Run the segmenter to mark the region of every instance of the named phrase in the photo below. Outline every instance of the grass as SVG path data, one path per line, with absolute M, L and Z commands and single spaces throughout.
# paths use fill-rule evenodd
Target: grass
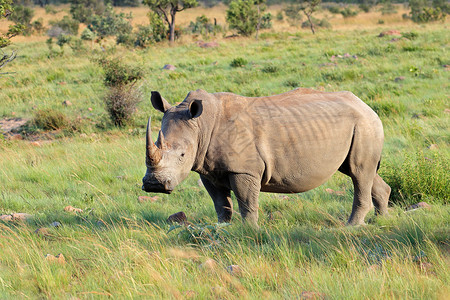
M 376 37 L 386 27 L 378 27 L 379 12 L 372 25 L 354 30 L 343 30 L 320 31 L 314 36 L 306 30 L 297 32 L 264 31 L 259 40 L 240 38 L 219 40 L 219 48 L 201 48 L 187 39 L 172 47 L 162 44 L 134 51 L 107 43 L 107 56 L 120 57 L 124 62 L 141 67 L 146 72 L 140 88 L 147 99 L 139 104 L 134 123 L 121 130 L 108 123 L 103 101 L 106 90 L 103 85 L 104 75 L 94 60 L 103 54 L 95 49 L 75 54 L 68 47 L 63 55 L 51 56 L 44 40 L 39 39 L 15 43 L 20 56 L 3 70 L 16 73 L 0 78 L 0 118 L 18 117 L 32 118 L 36 111 L 52 109 L 77 122 L 76 126 L 36 145 L 27 140 L 0 140 L 0 214 L 26 212 L 34 216 L 26 222 L 0 222 L 0 298 L 192 298 L 269 298 L 299 298 L 303 292 L 314 292 L 331 299 L 392 298 L 423 299 L 445 299 L 450 292 L 450 233 L 448 197 L 449 134 L 448 99 L 448 71 L 442 66 L 448 63 L 448 24 L 437 24 L 413 26 L 405 22 L 395 27 L 402 32 L 416 32 L 416 38 L 390 42 L 391 37 Z M 163 115 L 150 108 L 150 90 L 157 90 L 172 104 L 182 100 L 190 90 L 201 88 L 210 92 L 227 91 L 249 96 L 278 94 L 299 86 L 329 91 L 350 90 L 379 113 L 384 125 L 386 138 L 380 173 L 394 189 L 390 217 L 376 218 L 371 211 L 365 227 L 349 228 L 344 225 L 351 211 L 353 189 L 350 179 L 338 173 L 324 185 L 308 193 L 288 195 L 260 194 L 260 230 L 253 230 L 242 225 L 238 214 L 234 215 L 231 226 L 218 227 L 212 202 L 204 189 L 197 184 L 198 174 L 192 174 L 170 195 L 159 195 L 155 202 L 139 202 L 141 179 L 145 172 L 144 153 L 146 119 L 151 115 L 156 130 Z M 184 210 L 192 226 L 173 228 L 166 221 L 168 215 Z M 432 208 L 405 211 L 405 206 L 423 200 L 431 204 Z M 45 260 L 45 254 L 64 254 L 67 263 L 59 264 Z M 63 210 L 68 205 L 83 209 L 83 213 L 71 213 Z M 242 272 L 230 275 L 226 268 L 238 264 Z M 237 68 L 230 65 L 238 57 L 248 62 Z M 357 56 L 332 60 L 332 56 L 346 53 Z M 161 70 L 165 64 L 172 64 L 178 68 L 174 71 Z M 34 230 L 47 226 L 47 234 L 35 234 Z M 326 189 L 344 191 L 343 195 L 331 194 Z M 63 225 L 56 228 L 49 225 L 56 221 Z M 64 100 L 70 101 L 73 106 L 62 106 Z

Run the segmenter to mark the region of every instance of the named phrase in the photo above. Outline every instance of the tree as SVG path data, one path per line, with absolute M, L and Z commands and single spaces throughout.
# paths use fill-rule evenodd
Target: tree
M 411 18 L 414 22 L 419 23 L 424 23 L 433 21 L 444 20 L 449 12 L 450 14 L 450 5 L 446 1 L 440 0 L 433 0 L 432 2 L 427 0 L 409 0 L 409 5 L 411 10 L 410 12 Z
M 131 13 L 127 15 L 123 13 L 115 13 L 112 6 L 108 5 L 102 15 L 95 15 L 90 18 L 90 22 L 87 27 L 93 32 L 98 35 L 100 39 L 109 36 L 117 36 L 131 33 L 133 28 L 129 21 L 131 18 Z
M 311 18 L 311 17 L 318 7 L 321 2 L 321 0 L 302 0 L 300 8 L 306 16 L 310 24 L 310 27 L 313 34 L 315 34 L 314 24 Z
M 238 33 L 245 36 L 249 36 L 253 34 L 257 29 L 259 21 L 259 15 L 254 0 L 234 0 L 230 3 L 229 8 L 226 12 L 226 19 L 229 24 L 231 29 L 237 29 Z
M 71 5 L 70 6 L 70 12 L 73 18 L 81 23 L 87 24 L 90 19 L 92 15 L 101 15 L 105 10 L 104 0 L 70 0 Z
M 149 7 L 153 11 L 159 15 L 163 17 L 163 19 L 169 27 L 169 39 L 172 44 L 175 39 L 175 19 L 176 13 L 184 10 L 198 6 L 197 0 L 144 0 L 143 3 Z
M 17 24 L 13 25 L 10 25 L 8 31 L 5 35 L 0 35 L 0 69 L 4 67 L 8 63 L 16 58 L 16 52 L 12 50 L 11 54 L 4 54 L 1 48 L 4 48 L 10 44 L 10 39 L 15 36 L 19 34 L 24 30 L 25 26 L 21 24 Z M 12 5 L 12 0 L 0 0 L 0 19 L 5 18 L 12 14 L 13 10 Z

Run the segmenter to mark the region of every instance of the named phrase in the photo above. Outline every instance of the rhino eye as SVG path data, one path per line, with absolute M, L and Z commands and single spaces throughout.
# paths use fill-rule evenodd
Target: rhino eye
M 181 157 L 184 157 L 185 155 L 185 153 L 181 153 Z

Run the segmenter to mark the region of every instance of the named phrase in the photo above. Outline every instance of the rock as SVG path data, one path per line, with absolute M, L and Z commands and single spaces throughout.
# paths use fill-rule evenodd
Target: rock
M 443 68 L 447 71 L 449 71 L 450 69 L 450 65 L 449 64 L 445 64 L 444 66 L 443 64 Z
M 434 150 L 438 149 L 438 145 L 436 144 L 432 144 L 429 146 L 428 147 L 429 150 Z
M 45 256 L 45 260 L 56 263 L 61 264 L 65 264 L 66 262 L 65 258 L 62 253 L 61 253 L 56 256 L 51 255 L 53 254 L 48 254 Z
M 197 183 L 199 187 L 204 187 L 204 185 L 201 179 L 198 179 Z
M 36 141 L 34 141 L 29 143 L 31 144 L 29 145 L 37 147 L 41 147 L 41 146 L 40 142 Z
M 50 227 L 54 227 L 57 228 L 63 225 L 59 222 L 55 221 L 56 222 L 52 222 L 50 225 Z
M 62 106 L 63 105 L 67 107 L 68 106 L 72 106 L 72 103 L 68 100 L 66 100 L 62 102 Z
M 227 271 L 232 275 L 234 276 L 238 276 L 242 275 L 242 270 L 239 265 L 231 265 L 227 267 Z
M 382 32 L 378 35 L 378 37 L 389 36 L 402 36 L 401 32 L 397 30 L 390 30 Z
M 90 106 L 88 109 L 88 111 L 92 111 L 93 110 Z
M 299 299 L 326 299 L 326 298 L 325 294 L 316 292 L 307 291 L 303 291 L 300 295 Z
M 345 195 L 345 191 L 336 191 L 332 189 L 328 188 L 325 191 L 330 194 L 341 195 L 339 196 Z
M 393 80 L 396 82 L 402 81 L 406 79 L 405 78 L 404 76 L 401 76 L 397 77 Z
M 7 139 L 12 140 L 23 140 L 23 139 L 22 135 L 18 134 L 14 134 L 8 137 L 10 138 Z
M 168 217 L 167 222 L 170 223 L 185 223 L 187 220 L 187 218 L 184 212 L 181 211 L 176 213 Z
M 64 211 L 69 212 L 82 213 L 83 211 L 82 209 L 73 207 L 69 205 L 68 207 L 67 205 L 64 209 Z
M 5 222 L 12 221 L 12 215 L 0 215 L 0 220 Z
M 166 64 L 163 68 L 164 70 L 168 70 L 172 71 L 176 70 L 176 67 L 175 66 L 170 64 Z
M 32 217 L 32 215 L 25 213 L 13 213 L 12 215 L 11 213 L 12 219 L 12 221 L 24 221 Z
M 80 136 L 80 138 L 87 138 L 87 134 L 83 133 L 81 133 Z
M 43 228 L 39 228 L 34 231 L 34 233 L 38 235 L 39 236 L 45 236 L 49 235 L 49 231 L 48 228 L 42 227 Z
M 425 202 L 420 202 L 418 203 L 410 206 L 405 210 L 409 211 L 414 210 L 421 208 L 423 208 L 430 209 L 431 207 L 432 206 L 427 203 Z
M 154 202 L 158 201 L 159 199 L 159 197 L 157 196 L 149 197 L 151 196 L 139 196 L 138 198 L 138 202 L 141 203 L 143 203 L 149 201 L 153 203 Z

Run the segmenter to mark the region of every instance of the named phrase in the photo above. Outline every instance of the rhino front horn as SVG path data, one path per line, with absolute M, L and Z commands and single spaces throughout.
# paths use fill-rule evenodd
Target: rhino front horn
M 161 159 L 162 155 L 161 150 L 156 146 L 152 140 L 151 135 L 151 116 L 148 120 L 146 135 L 146 155 L 148 160 L 151 165 L 157 165 Z

